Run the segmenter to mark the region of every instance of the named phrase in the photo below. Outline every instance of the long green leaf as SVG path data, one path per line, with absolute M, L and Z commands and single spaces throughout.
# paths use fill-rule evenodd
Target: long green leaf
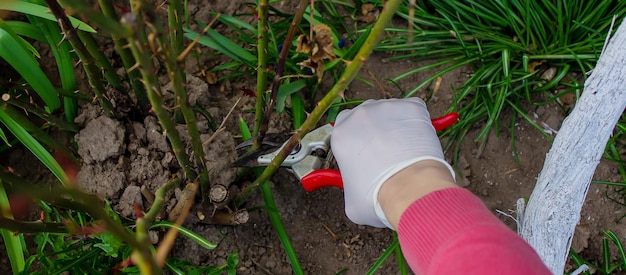
M 231 41 L 226 37 L 211 29 L 208 29 L 206 37 L 205 35 L 201 35 L 198 43 L 214 49 L 219 52 L 235 60 L 237 60 L 249 66 L 256 66 L 257 57 L 237 44 Z M 192 31 L 184 27 L 186 37 L 192 40 L 196 39 L 200 34 Z
M 68 41 L 64 41 L 61 31 L 58 24 L 32 16 L 28 18 L 33 24 L 39 27 L 51 49 L 55 58 L 62 86 L 65 91 L 76 91 L 76 79 L 74 73 L 74 67 L 73 60 L 70 53 L 72 48 Z M 77 99 L 72 97 L 63 96 L 65 115 L 67 121 L 73 122 L 77 114 L 78 108 Z
M 39 67 L 37 62 L 32 55 L 29 54 L 16 39 L 16 37 L 2 27 L 5 27 L 0 23 L 0 56 L 5 60 L 24 78 L 43 100 L 48 108 L 52 111 L 58 109 L 60 106 L 60 101 L 55 89 L 50 81 Z
M 20 36 L 23 36 L 37 40 L 37 41 L 45 43 L 46 39 L 41 32 L 41 30 L 32 24 L 26 22 L 18 21 L 5 21 L 5 26 L 9 29 L 14 33 Z
M 10 147 L 11 145 L 11 144 L 8 140 L 3 130 L 0 127 L 0 139 L 2 139 L 6 144 L 6 145 Z
M 16 0 L 11 1 L 0 1 L 0 10 L 5 10 L 23 13 L 36 16 L 56 22 L 56 18 L 54 16 L 50 11 L 48 7 L 35 4 L 27 2 Z M 81 30 L 93 33 L 97 31 L 87 24 L 73 17 L 69 17 L 70 20 L 73 26 Z
M 17 274 L 24 270 L 25 265 L 24 250 L 22 246 L 23 236 L 22 234 L 12 234 L 14 233 L 4 229 L 0 229 L 0 234 L 3 238 L 5 247 L 10 261 L 13 274 Z M 10 206 L 8 198 L 4 188 L 4 184 L 0 178 L 0 208 L 3 212 L 7 213 L 6 211 L 10 209 Z
M 181 226 L 177 226 L 176 224 L 169 222 L 161 221 L 163 222 L 157 222 L 151 225 L 149 229 L 160 228 L 177 228 L 181 234 L 187 237 L 201 246 L 207 249 L 215 249 L 217 246 L 217 244 L 211 242 L 201 236 L 193 231 Z
M 20 142 L 36 156 L 64 185 L 69 182 L 68 178 L 65 172 L 57 162 L 44 147 L 23 128 L 10 117 L 10 116 L 0 109 L 0 122 L 6 126 Z
M 283 111 L 285 106 L 285 102 L 287 97 L 299 91 L 305 87 L 306 87 L 306 82 L 304 79 L 300 79 L 293 82 L 282 85 L 279 88 L 276 100 L 276 109 L 279 113 Z

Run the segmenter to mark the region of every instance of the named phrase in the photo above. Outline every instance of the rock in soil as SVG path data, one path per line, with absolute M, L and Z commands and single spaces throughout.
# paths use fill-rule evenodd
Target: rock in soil
M 79 132 L 75 137 L 76 141 L 78 144 L 78 152 L 82 159 L 88 164 L 104 161 L 110 158 L 116 157 L 123 153 L 126 148 L 126 145 L 124 141 L 125 134 L 125 130 L 119 121 L 114 120 L 105 116 L 101 116 L 88 122 L 84 129 Z

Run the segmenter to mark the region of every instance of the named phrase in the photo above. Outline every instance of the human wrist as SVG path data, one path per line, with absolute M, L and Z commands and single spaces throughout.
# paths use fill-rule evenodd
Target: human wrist
M 378 192 L 377 199 L 388 221 L 393 228 L 397 228 L 400 217 L 404 211 L 415 201 L 435 191 L 448 188 L 457 188 L 453 177 L 449 168 L 441 162 L 434 160 L 424 160 L 410 165 L 393 175 L 383 183 Z

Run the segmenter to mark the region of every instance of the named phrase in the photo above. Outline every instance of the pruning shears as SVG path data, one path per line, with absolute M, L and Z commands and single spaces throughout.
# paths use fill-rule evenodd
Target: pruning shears
M 330 146 L 330 139 L 333 131 L 334 123 L 328 123 L 310 132 L 302 138 L 298 146 L 295 147 L 290 154 L 283 162 L 281 166 L 289 169 L 300 181 L 303 187 L 308 193 L 324 187 L 332 187 L 343 188 L 343 184 L 341 175 L 339 171 L 334 169 L 329 168 L 332 161 L 332 152 Z M 267 148 L 260 153 L 246 154 L 234 162 L 234 166 L 268 166 L 271 162 L 279 153 L 288 142 L 284 142 L 279 148 L 267 153 Z M 448 128 L 458 120 L 459 116 L 455 111 L 438 118 L 432 119 L 432 124 L 437 132 Z M 245 142 L 236 147 L 239 149 L 249 147 L 250 143 Z M 275 144 L 268 144 L 276 148 Z

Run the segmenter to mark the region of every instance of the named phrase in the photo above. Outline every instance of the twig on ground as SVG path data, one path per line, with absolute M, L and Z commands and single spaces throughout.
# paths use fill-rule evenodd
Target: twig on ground
M 372 71 L 370 70 L 365 66 L 364 65 L 362 69 L 366 71 L 370 77 L 374 82 L 376 85 L 380 90 L 384 97 L 385 98 L 392 98 L 393 96 L 385 89 L 383 85 L 378 78 L 374 75 Z

